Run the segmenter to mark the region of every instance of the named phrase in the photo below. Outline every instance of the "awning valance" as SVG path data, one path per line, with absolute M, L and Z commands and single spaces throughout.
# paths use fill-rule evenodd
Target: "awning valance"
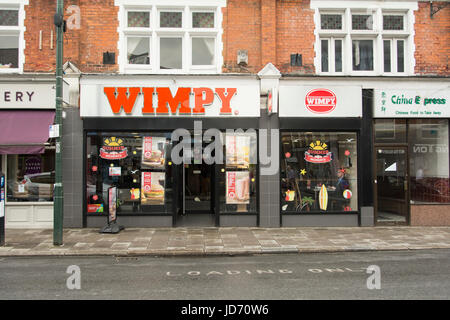
M 47 110 L 32 111 L 30 110 L 9 110 L 7 111 L 0 111 L 0 154 L 34 154 L 43 153 L 45 149 L 44 144 L 49 140 L 49 125 L 53 124 L 55 115 L 55 111 Z

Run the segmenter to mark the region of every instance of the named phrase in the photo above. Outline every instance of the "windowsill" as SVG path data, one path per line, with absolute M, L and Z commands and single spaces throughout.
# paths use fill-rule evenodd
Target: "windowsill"
M 0 66 L 0 73 L 21 73 L 20 68 L 1 68 Z
M 33 201 L 27 202 L 8 202 L 8 201 L 4 204 L 7 206 L 23 206 L 28 205 L 41 206 L 45 206 L 52 205 L 53 207 L 54 202 L 44 201 L 41 202 L 37 201 L 31 202 Z
M 221 74 L 221 72 L 217 72 L 217 69 L 214 67 L 206 69 L 201 68 L 195 69 L 195 68 L 187 70 L 179 69 L 166 69 L 154 70 L 150 68 L 130 68 L 128 67 L 124 69 L 123 74 L 153 74 L 157 75 L 166 74 L 170 75 L 175 74 Z
M 434 202 L 418 202 L 412 200 L 411 199 L 410 204 L 415 206 L 415 205 L 419 206 L 417 205 L 443 205 L 450 206 L 450 203 Z
M 359 214 L 359 212 L 357 211 L 329 211 L 331 212 L 325 211 L 309 211 L 295 212 L 291 211 L 287 212 L 281 211 L 281 214 L 284 215 L 293 215 L 297 216 L 308 215 L 352 215 Z

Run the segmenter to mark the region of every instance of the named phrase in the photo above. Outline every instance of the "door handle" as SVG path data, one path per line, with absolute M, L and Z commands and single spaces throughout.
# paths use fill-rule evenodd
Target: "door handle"
M 408 189 L 408 184 L 406 180 L 404 182 L 404 191 L 407 191 Z

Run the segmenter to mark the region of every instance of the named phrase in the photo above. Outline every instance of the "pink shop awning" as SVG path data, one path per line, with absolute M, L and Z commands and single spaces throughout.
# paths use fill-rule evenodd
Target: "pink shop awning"
M 13 111 L 0 111 L 0 154 L 34 154 L 43 153 L 45 149 L 44 144 L 49 140 L 49 125 L 53 124 L 55 115 L 55 111 L 39 111 L 15 110 Z

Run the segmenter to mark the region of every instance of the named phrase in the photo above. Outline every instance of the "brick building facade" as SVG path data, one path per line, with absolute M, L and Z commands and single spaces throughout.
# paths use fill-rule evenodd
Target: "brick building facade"
M 244 88 L 256 81 L 260 98 L 250 103 L 257 107 L 236 122 L 217 114 L 207 123 L 212 125 L 223 118 L 223 125 L 254 127 L 258 129 L 280 129 L 280 170 L 273 176 L 259 175 L 255 183 L 255 207 L 250 203 L 247 209 L 218 199 L 223 190 L 215 190 L 210 197 L 214 225 L 227 226 L 243 225 L 272 227 L 300 225 L 350 226 L 397 223 L 411 225 L 450 225 L 449 207 L 450 203 L 448 140 L 448 113 L 437 108 L 448 106 L 448 88 L 450 45 L 450 6 L 444 1 L 408 1 L 238 0 L 193 1 L 189 0 L 158 1 L 115 0 L 65 0 L 64 7 L 67 29 L 64 35 L 65 78 L 69 95 L 66 101 L 63 140 L 65 211 L 65 226 L 98 226 L 104 222 L 89 212 L 88 205 L 100 205 L 100 200 L 93 201 L 87 184 L 92 177 L 88 171 L 89 148 L 97 147 L 90 135 L 115 132 L 110 125 L 95 125 L 112 117 L 85 111 L 96 108 L 83 92 L 90 92 L 100 101 L 100 97 L 89 88 L 110 83 L 114 86 L 169 86 L 163 78 L 192 87 L 231 87 L 233 79 Z M 10 83 L 20 83 L 35 90 L 33 82 L 51 83 L 51 74 L 55 73 L 56 35 L 52 19 L 57 2 L 45 0 L 0 1 L 0 36 L 6 44 L 0 47 L 0 82 L 4 110 L 29 109 L 35 105 L 10 104 Z M 2 170 L 8 172 L 11 191 L 8 195 L 9 227 L 51 226 L 51 201 L 38 198 L 23 204 L 22 187 L 11 185 L 26 180 L 23 173 L 16 177 L 13 169 L 21 169 L 29 157 L 4 151 L 1 157 Z M 292 162 L 291 154 L 308 146 L 293 147 L 308 138 L 306 132 L 327 141 L 339 164 L 330 164 L 327 171 L 343 170 L 351 184 L 345 196 L 353 197 L 343 206 L 337 205 L 333 187 L 314 191 L 307 181 L 316 179 L 322 187 L 339 178 L 334 172 L 323 178 L 311 163 Z M 294 100 L 301 108 L 310 93 L 319 89 L 323 99 L 326 90 L 341 103 L 353 93 L 360 98 L 350 111 L 339 113 L 339 104 L 325 115 L 297 113 L 289 104 Z M 160 211 L 158 219 L 146 217 L 141 208 L 137 217 L 127 212 L 120 218 L 129 226 L 175 226 L 186 217 L 178 212 L 185 204 L 165 216 Z M 130 117 L 116 125 L 128 124 L 117 131 L 131 132 L 134 126 L 141 131 L 153 125 L 162 132 L 188 123 L 179 118 L 163 129 L 158 123 Z M 392 108 L 400 104 L 408 104 L 409 95 L 428 101 L 428 108 L 386 113 L 385 102 Z M 389 178 L 392 168 L 377 167 L 381 161 L 396 163 L 397 176 Z M 268 114 L 266 104 L 271 100 L 280 109 Z M 401 193 L 394 197 L 383 196 L 382 188 Z M 355 144 L 345 149 L 341 139 L 356 140 Z M 431 166 L 423 179 L 417 172 L 424 166 Z M 377 185 L 382 170 L 387 184 L 383 187 Z M 340 155 L 344 150 L 358 159 L 352 164 L 349 156 Z M 305 205 L 304 198 L 313 198 L 314 205 Z M 49 101 L 42 109 L 53 109 L 53 101 Z M 421 156 L 419 150 L 439 150 Z M 34 217 L 24 213 L 31 204 Z M 200 93 L 205 100 L 209 99 L 206 92 Z M 47 141 L 46 150 L 53 150 L 51 145 Z M 390 149 L 398 156 L 393 161 Z M 298 172 L 288 177 L 288 170 Z M 404 172 L 399 169 L 400 163 L 404 163 Z M 106 201 L 101 208 L 107 211 Z M 181 201 L 174 195 L 173 202 Z

